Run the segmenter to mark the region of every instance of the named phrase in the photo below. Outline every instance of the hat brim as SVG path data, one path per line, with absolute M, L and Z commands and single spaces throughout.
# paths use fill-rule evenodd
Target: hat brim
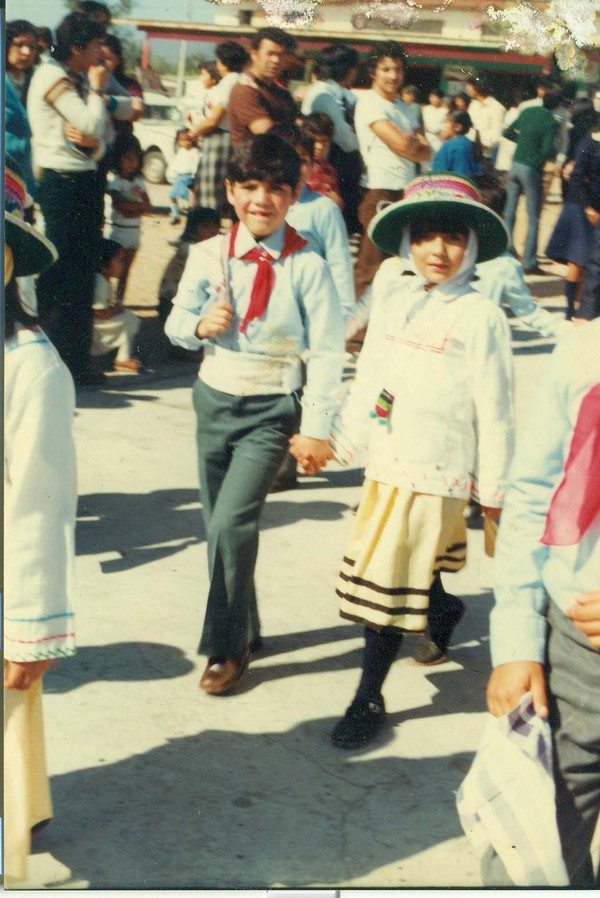
M 57 260 L 58 253 L 53 243 L 31 225 L 9 212 L 5 211 L 5 236 L 6 244 L 10 246 L 13 252 L 14 270 L 15 276 L 20 277 L 41 273 Z
M 368 233 L 371 239 L 383 252 L 393 255 L 399 255 L 402 231 L 405 227 L 424 221 L 434 223 L 439 219 L 442 223 L 468 227 L 474 231 L 478 240 L 478 249 L 477 262 L 483 262 L 495 258 L 507 249 L 509 236 L 503 221 L 496 213 L 481 204 L 457 198 L 448 200 L 432 199 L 401 200 L 386 207 L 374 217 L 369 226 Z

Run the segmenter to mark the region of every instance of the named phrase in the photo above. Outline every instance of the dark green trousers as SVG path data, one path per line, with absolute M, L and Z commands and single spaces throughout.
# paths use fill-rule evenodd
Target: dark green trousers
M 198 379 L 194 387 L 193 399 L 197 420 L 197 439 L 201 501 L 206 531 L 210 584 L 204 624 L 198 652 L 213 658 L 239 658 L 261 631 L 254 582 L 254 574 L 258 550 L 260 515 L 277 470 L 288 448 L 288 440 L 298 429 L 300 406 L 296 394 L 238 397 L 215 390 Z

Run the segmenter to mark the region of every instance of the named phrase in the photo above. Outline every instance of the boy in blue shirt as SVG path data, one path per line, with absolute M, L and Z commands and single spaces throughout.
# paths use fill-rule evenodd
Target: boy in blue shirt
M 209 656 L 199 687 L 209 694 L 227 694 L 240 682 L 247 668 L 252 647 L 261 637 L 254 581 L 260 514 L 274 477 L 293 436 L 307 454 L 324 464 L 331 456 L 328 439 L 342 376 L 344 343 L 343 323 L 338 297 L 327 265 L 284 220 L 299 192 L 300 160 L 295 150 L 279 137 L 266 133 L 237 146 L 228 165 L 227 196 L 240 221 L 228 232 L 193 246 L 165 327 L 170 342 L 191 350 L 204 346 L 204 356 L 194 389 L 201 495 L 207 538 L 210 585 L 203 631 L 198 651 Z M 301 356 L 308 355 L 306 381 L 300 402 Z M 297 433 L 301 407 L 303 424 Z

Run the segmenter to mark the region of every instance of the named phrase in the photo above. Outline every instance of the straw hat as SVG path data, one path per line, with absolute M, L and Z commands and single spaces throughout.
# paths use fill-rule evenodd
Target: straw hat
M 402 232 L 405 227 L 421 221 L 427 221 L 434 225 L 439 221 L 441 227 L 465 226 L 473 230 L 477 236 L 478 242 L 477 262 L 483 262 L 496 257 L 507 249 L 509 236 L 503 221 L 497 214 L 483 204 L 475 185 L 470 179 L 450 172 L 422 174 L 408 184 L 401 200 L 387 206 L 371 220 L 368 232 L 374 243 L 385 253 L 395 255 L 399 253 Z

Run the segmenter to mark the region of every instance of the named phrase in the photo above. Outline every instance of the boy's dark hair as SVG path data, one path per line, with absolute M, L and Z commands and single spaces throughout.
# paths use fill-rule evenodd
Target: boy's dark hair
M 354 48 L 342 43 L 328 45 L 316 55 L 314 71 L 318 78 L 322 80 L 333 80 L 337 82 L 344 80 L 352 69 L 357 67 L 359 60 L 359 54 Z
M 227 179 L 232 183 L 240 183 L 251 180 L 265 181 L 272 185 L 288 184 L 295 191 L 300 178 L 300 158 L 291 145 L 279 136 L 267 132 L 242 142 L 235 147 L 227 167 Z
M 75 47 L 83 50 L 92 40 L 105 38 L 105 28 L 101 25 L 80 12 L 74 12 L 65 17 L 56 30 L 56 40 L 52 56 L 60 62 L 68 61 L 71 55 L 71 48 Z
M 124 248 L 117 241 L 105 238 L 101 238 L 99 242 L 98 253 L 98 272 L 107 267 L 108 267 L 114 258 Z
M 73 9 L 74 12 L 80 13 L 89 17 L 93 17 L 99 14 L 107 19 L 107 23 L 110 24 L 112 19 L 112 15 L 108 6 L 98 0 L 79 0 Z
M 325 137 L 332 141 L 335 129 L 333 121 L 330 116 L 325 113 L 315 112 L 307 115 L 302 122 L 302 130 L 309 134 L 314 138 L 321 137 Z
M 197 242 L 197 236 L 200 228 L 213 227 L 220 229 L 220 217 L 216 209 L 201 206 L 193 208 L 188 211 L 185 228 L 181 236 L 181 241 L 192 242 Z
M 474 74 L 467 79 L 467 83 L 475 87 L 480 94 L 485 97 L 492 95 L 494 92 L 494 88 L 490 79 L 486 75 Z
M 443 93 L 440 89 L 436 87 L 431 87 L 428 92 L 428 96 L 432 95 L 432 94 L 440 98 L 441 99 L 443 99 L 444 94 Z
M 498 179 L 492 175 L 488 174 L 472 175 L 471 180 L 475 183 L 483 204 L 499 215 L 503 215 L 506 201 L 506 191 Z
M 416 86 L 411 84 L 402 85 L 401 92 L 403 94 L 405 93 L 412 96 L 415 101 L 418 101 L 419 94 L 419 90 Z
M 561 103 L 563 99 L 563 93 L 562 89 L 558 83 L 555 82 L 546 88 L 542 100 L 542 104 L 544 108 L 550 111 L 556 109 Z
M 401 61 L 406 72 L 408 65 L 408 58 L 403 47 L 399 42 L 392 41 L 388 41 L 383 43 L 373 46 L 367 58 L 367 67 L 370 74 L 374 73 L 380 60 L 387 57 Z
M 51 29 L 45 26 L 36 27 L 36 34 L 38 41 L 41 41 L 51 47 L 54 42 L 53 34 Z
M 297 42 L 295 38 L 281 29 L 276 27 L 265 27 L 260 29 L 252 36 L 251 43 L 251 49 L 258 50 L 262 41 L 267 40 L 272 42 L 282 47 L 291 53 L 297 46 Z
M 232 40 L 227 40 L 219 44 L 216 49 L 216 58 L 231 72 L 242 72 L 250 60 L 250 57 L 246 49 L 240 44 Z
M 457 109 L 451 111 L 449 114 L 450 121 L 454 124 L 461 125 L 463 134 L 466 134 L 472 128 L 472 121 L 470 115 L 466 110 Z
M 310 156 L 312 160 L 314 156 L 314 140 L 313 136 L 302 128 L 293 123 L 278 123 L 271 128 L 269 133 L 284 140 L 297 151 L 300 148 L 306 151 Z
M 215 61 L 208 61 L 206 62 L 201 62 L 198 67 L 200 71 L 205 70 L 207 71 L 214 82 L 217 83 L 222 79 L 218 71 Z
M 38 29 L 33 24 L 26 20 L 14 20 L 5 24 L 5 53 L 7 58 L 9 49 L 12 43 L 19 35 L 30 34 L 37 38 Z
M 138 171 L 141 170 L 143 159 L 143 153 L 140 142 L 133 134 L 125 133 L 118 135 L 110 151 L 110 156 L 111 168 L 118 171 L 118 163 L 122 156 L 129 152 L 135 153 L 138 159 Z

